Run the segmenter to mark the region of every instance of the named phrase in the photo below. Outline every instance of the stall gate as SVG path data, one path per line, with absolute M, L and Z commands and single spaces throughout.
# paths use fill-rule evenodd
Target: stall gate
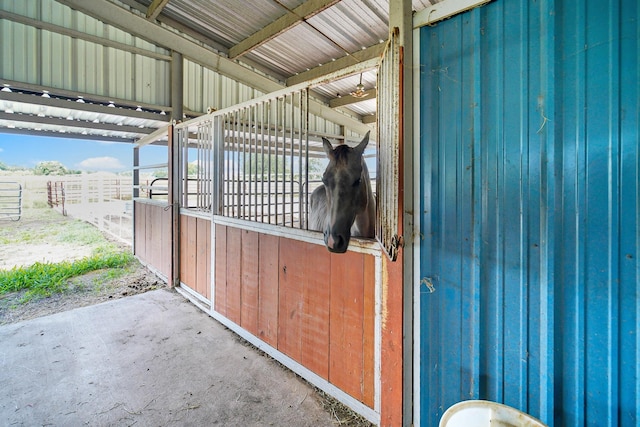
M 347 254 L 333 255 L 325 248 L 322 233 L 308 231 L 308 196 L 319 182 L 324 166 L 314 169 L 310 164 L 324 161 L 321 134 L 308 132 L 308 88 L 281 92 L 176 125 L 176 133 L 181 158 L 178 179 L 183 184 L 180 217 L 181 254 L 180 263 L 180 290 L 197 305 L 244 338 L 311 382 L 375 423 L 380 422 L 380 354 L 382 256 L 375 241 L 354 239 Z M 187 185 L 198 194 L 187 197 Z
M 420 343 L 416 352 L 419 426 L 437 426 L 442 413 L 453 403 L 469 399 L 489 399 L 526 411 L 551 426 L 637 426 L 640 421 L 640 345 L 638 340 L 640 265 L 640 224 L 639 127 L 640 69 L 638 60 L 640 9 L 635 1 L 582 0 L 573 2 L 552 1 L 534 2 L 498 1 L 419 30 L 420 178 L 420 287 L 416 296 Z

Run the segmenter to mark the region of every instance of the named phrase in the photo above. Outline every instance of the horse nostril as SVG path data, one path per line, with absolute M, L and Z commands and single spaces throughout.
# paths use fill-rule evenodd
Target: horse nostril
M 348 246 L 348 240 L 345 239 L 344 236 L 337 234 L 330 234 L 326 240 L 327 248 L 332 252 L 339 253 L 345 253 Z

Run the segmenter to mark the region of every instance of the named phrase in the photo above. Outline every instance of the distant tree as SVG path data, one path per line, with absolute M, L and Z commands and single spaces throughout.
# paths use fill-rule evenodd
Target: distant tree
M 44 161 L 38 163 L 34 169 L 34 175 L 64 175 L 69 172 L 63 164 L 58 161 Z
M 196 161 L 191 163 L 189 163 L 188 166 L 187 173 L 189 177 L 194 177 L 198 175 L 199 167 Z
M 246 170 L 241 170 L 241 173 L 245 171 L 253 175 L 261 175 L 265 178 L 270 175 L 286 173 L 287 175 L 290 171 L 290 159 L 287 155 L 283 160 L 282 154 L 277 156 L 273 154 L 269 155 L 265 154 L 264 156 L 256 155 L 250 157 L 245 155 L 244 161 Z

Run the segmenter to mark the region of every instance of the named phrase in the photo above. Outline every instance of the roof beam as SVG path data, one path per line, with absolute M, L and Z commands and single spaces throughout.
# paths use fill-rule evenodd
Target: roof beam
M 381 43 L 356 52 L 314 68 L 291 77 L 286 80 L 286 85 L 291 86 L 305 81 L 317 79 L 325 75 L 327 75 L 361 62 L 366 62 L 370 60 L 379 58 L 382 54 L 386 46 L 386 43 Z
M 88 102 L 75 102 L 70 100 L 51 97 L 44 97 L 36 95 L 13 92 L 8 92 L 0 91 L 0 100 L 35 105 L 60 108 L 69 110 L 84 111 L 116 116 L 124 116 L 134 118 L 149 120 L 154 120 L 168 122 L 170 116 L 151 112 L 137 111 L 134 109 L 128 109 L 109 107 L 105 105 L 96 104 Z
M 266 93 L 274 92 L 283 89 L 282 85 L 208 49 L 125 9 L 107 0 L 55 0 L 60 3 L 140 37 L 153 43 L 181 53 L 185 56 L 209 69 L 217 72 L 239 82 Z M 329 107 L 317 101 L 310 100 L 310 111 L 318 116 L 363 134 L 370 130 L 368 126 L 357 120 L 335 111 Z
M 363 116 L 363 123 L 367 124 L 371 124 L 376 123 L 377 119 L 377 114 L 370 114 L 372 115 L 367 115 Z
M 86 129 L 86 128 L 103 130 L 107 131 L 140 134 L 148 134 L 156 130 L 149 128 L 140 128 L 135 126 L 125 125 L 120 125 L 108 123 L 97 123 L 75 120 L 68 120 L 63 118 L 32 116 L 34 115 L 0 112 L 0 120 L 10 121 L 16 123 L 24 122 L 25 123 L 33 123 L 65 127 L 70 127 Z
M 148 8 L 146 14 L 147 19 L 151 20 L 155 20 L 157 17 L 162 11 L 169 1 L 170 0 L 153 0 L 153 1 Z
M 331 108 L 335 108 L 356 103 L 374 98 L 375 98 L 377 94 L 377 90 L 374 88 L 365 91 L 365 96 L 361 97 L 356 97 L 352 95 L 348 95 L 337 98 L 332 99 L 329 101 L 329 105 Z
M 303 21 L 317 14 L 339 2 L 341 0 L 308 0 L 291 11 L 287 11 L 285 15 L 248 37 L 229 49 L 229 58 L 234 59 L 263 44 L 274 38 L 285 31 Z
M 23 135 L 27 135 L 53 137 L 68 139 L 75 139 L 88 140 L 103 141 L 125 143 L 134 143 L 136 139 L 113 136 L 106 136 L 86 134 L 68 133 L 67 132 L 63 133 L 46 130 L 18 129 L 0 127 L 0 133 Z
M 72 29 L 59 26 L 43 21 L 34 19 L 21 15 L 2 10 L 0 10 L 0 19 L 5 19 L 25 25 L 70 37 L 91 42 L 100 45 L 110 47 L 132 53 L 156 59 L 167 61 L 171 60 L 170 56 L 140 48 L 108 39 Z
M 164 47 L 181 53 L 192 60 L 210 69 L 261 91 L 270 92 L 282 88 L 280 84 L 208 49 L 125 9 L 107 0 L 55 0 L 60 3 L 119 28 L 127 32 Z
M 169 116 L 172 110 L 171 106 L 165 106 L 134 101 L 111 97 L 56 88 L 11 80 L 0 79 L 0 83 L 8 84 L 12 90 L 19 92 L 22 90 L 37 92 L 42 92 L 47 91 L 58 96 L 65 96 L 73 98 L 81 96 L 88 102 L 102 102 L 107 104 L 111 102 L 120 106 L 128 106 L 134 108 L 140 107 L 151 110 L 165 111 Z

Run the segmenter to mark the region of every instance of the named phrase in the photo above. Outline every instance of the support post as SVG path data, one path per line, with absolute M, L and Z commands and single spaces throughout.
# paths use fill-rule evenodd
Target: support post
M 414 343 L 413 330 L 413 274 L 414 268 L 413 237 L 414 233 L 413 202 L 413 140 L 413 43 L 412 4 L 411 0 L 389 0 L 389 19 L 390 31 L 398 30 L 400 46 L 400 61 L 402 66 L 400 78 L 400 112 L 399 116 L 400 144 L 400 159 L 402 163 L 400 180 L 401 204 L 398 208 L 402 227 L 402 236 L 405 242 L 402 251 L 402 275 L 403 279 L 402 294 L 402 388 L 402 426 L 413 426 L 413 405 L 420 402 L 413 402 L 413 347 Z
M 175 287 L 180 286 L 180 191 L 181 181 L 180 158 L 180 142 L 178 132 L 172 124 L 168 131 L 168 180 L 168 202 L 171 209 L 171 254 L 171 263 L 170 286 Z M 183 120 L 183 61 L 182 54 L 172 51 L 171 76 L 171 89 L 172 123 L 174 124 Z

